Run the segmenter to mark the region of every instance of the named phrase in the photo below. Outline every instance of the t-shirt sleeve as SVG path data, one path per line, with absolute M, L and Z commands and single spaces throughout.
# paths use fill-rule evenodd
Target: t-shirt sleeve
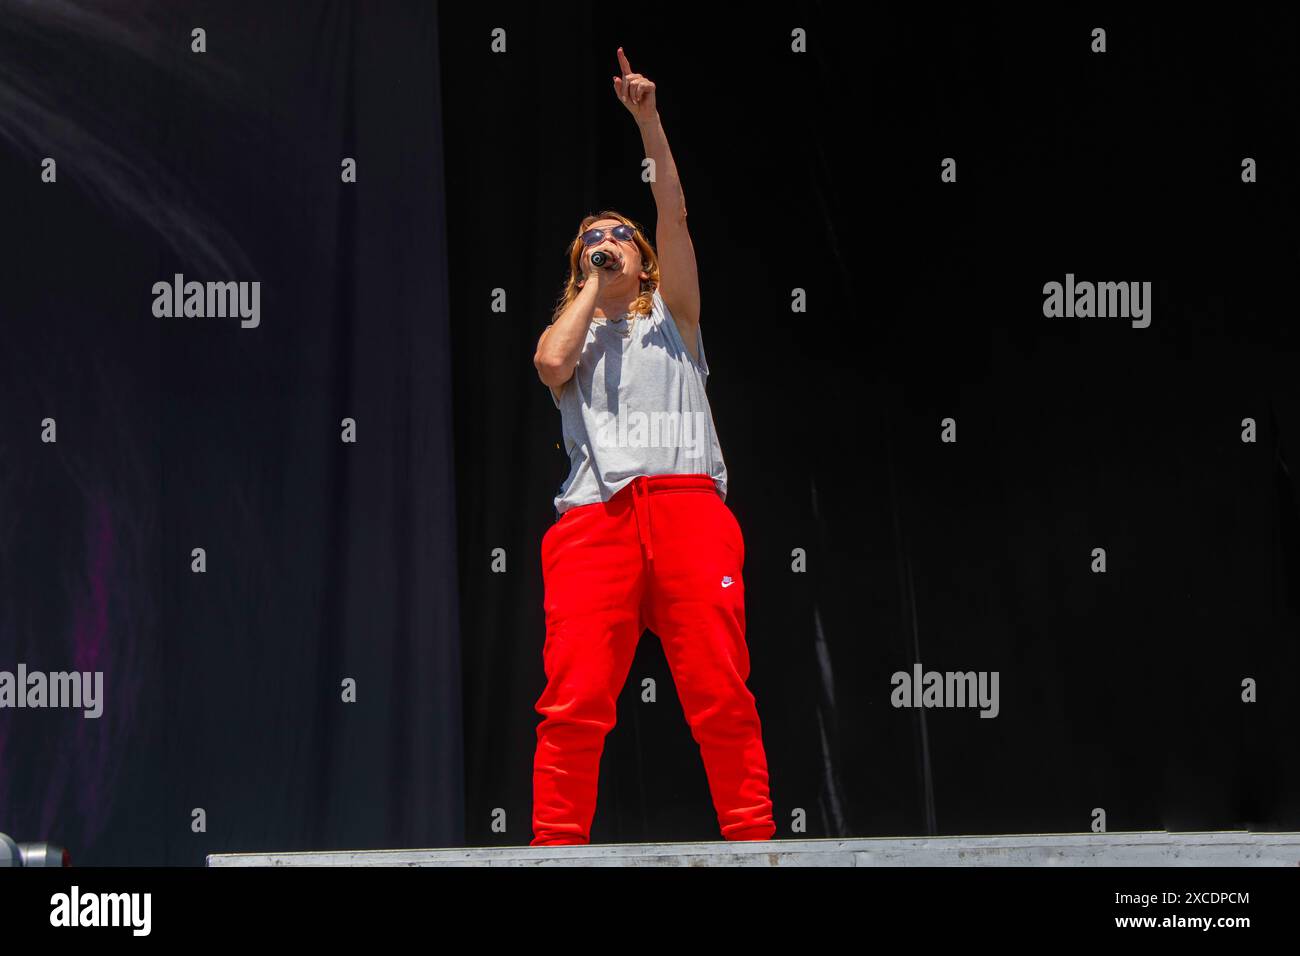
M 560 402 L 555 394 L 555 390 L 549 386 L 547 386 L 547 390 L 552 399 L 553 403 L 557 409 L 561 408 Z M 566 382 L 564 386 L 560 386 L 561 393 L 568 383 Z
M 697 346 L 699 357 L 698 362 L 693 358 L 671 313 L 657 288 L 654 294 L 662 314 L 667 333 L 679 349 L 681 349 L 692 366 L 699 370 L 703 378 L 706 382 L 709 371 L 702 340 L 701 324 L 697 324 L 696 330 Z

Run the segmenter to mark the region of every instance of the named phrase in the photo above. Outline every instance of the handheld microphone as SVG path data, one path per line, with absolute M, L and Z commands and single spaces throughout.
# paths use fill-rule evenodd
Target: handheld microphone
M 611 260 L 611 255 L 603 251 L 597 251 L 591 255 L 590 260 L 593 266 L 600 268 L 604 267 L 607 261 Z

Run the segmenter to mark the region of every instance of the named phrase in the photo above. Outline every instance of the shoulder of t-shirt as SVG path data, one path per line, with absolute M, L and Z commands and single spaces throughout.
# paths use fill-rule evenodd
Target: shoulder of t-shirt
M 649 319 L 651 326 L 663 327 L 665 323 L 671 323 L 671 315 L 666 304 L 657 288 L 652 291 Z
M 659 289 L 657 287 L 652 293 L 651 314 L 654 321 L 659 324 L 666 323 L 671 323 L 675 326 L 671 312 Z

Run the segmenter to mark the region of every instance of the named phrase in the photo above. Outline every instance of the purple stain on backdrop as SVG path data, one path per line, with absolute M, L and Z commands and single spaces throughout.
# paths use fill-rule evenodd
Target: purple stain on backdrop
M 85 588 L 76 602 L 72 624 L 73 655 L 76 669 L 81 672 L 94 671 L 102 665 L 109 625 L 108 595 L 112 553 L 114 544 L 109 505 L 103 498 L 101 490 L 90 503 L 86 533 L 86 551 Z
M 98 670 L 104 672 L 100 717 L 86 718 L 88 707 L 67 710 L 59 715 L 61 728 L 72 732 L 59 734 L 63 745 L 54 749 L 40 810 L 39 838 L 74 844 L 78 848 L 91 844 L 101 832 L 112 806 L 112 782 L 123 756 L 122 747 L 131 724 L 131 701 L 119 699 L 113 676 L 128 667 L 133 651 L 125 629 L 113 632 L 111 625 L 111 594 L 120 590 L 115 579 L 115 541 L 111 507 L 103 489 L 94 489 L 86 502 L 80 570 L 63 584 L 70 609 L 68 640 L 72 668 L 81 674 L 84 688 Z
M 30 498 L 41 486 L 55 503 L 30 509 L 0 530 L 0 547 L 11 556 L 47 552 L 34 571 L 12 584 L 0 614 L 0 665 L 11 670 L 20 660 L 33 672 L 77 671 L 83 678 L 83 706 L 7 713 L 0 723 L 0 829 L 21 840 L 47 840 L 70 848 L 75 860 L 93 846 L 124 806 L 118 781 L 139 746 L 139 705 L 147 648 L 156 643 L 156 588 L 151 568 L 157 544 L 153 468 L 114 393 L 113 382 L 121 376 L 96 357 L 79 377 L 94 417 L 85 423 L 82 442 L 50 444 L 27 472 L 20 468 L 8 475 L 13 484 L 0 487 L 0 511 L 19 514 L 7 504 Z M 27 368 L 8 381 L 16 395 L 48 408 L 39 377 Z M 84 696 L 86 689 L 97 696 L 93 706 Z M 46 576 L 45 568 L 67 569 Z M 94 673 L 103 673 L 97 688 Z
M 89 506 L 86 533 L 86 571 L 81 592 L 74 606 L 71 634 L 75 667 L 83 676 L 104 670 L 100 718 L 80 718 L 77 729 L 78 785 L 73 795 L 83 827 L 83 841 L 92 842 L 102 830 L 109 805 L 108 778 L 120 764 L 122 754 L 116 744 L 125 742 L 125 735 L 133 723 L 130 717 L 131 700 L 109 693 L 115 686 L 116 668 L 106 651 L 110 640 L 110 585 L 113 575 L 114 538 L 110 506 L 98 489 Z M 121 628 L 117 634 L 123 648 L 129 650 L 129 629 Z

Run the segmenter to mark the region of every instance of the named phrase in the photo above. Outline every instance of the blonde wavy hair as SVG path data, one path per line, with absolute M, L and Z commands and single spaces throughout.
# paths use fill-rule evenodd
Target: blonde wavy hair
M 603 210 L 598 213 L 586 216 L 580 224 L 567 253 L 569 272 L 550 321 L 554 322 L 581 292 L 577 283 L 585 277 L 581 267 L 581 257 L 585 248 L 580 236 L 595 222 L 606 219 L 615 219 L 635 229 L 634 241 L 640 252 L 642 260 L 641 270 L 650 278 L 641 280 L 641 291 L 630 311 L 638 315 L 648 315 L 651 311 L 653 293 L 658 286 L 660 277 L 657 256 L 639 223 L 613 210 Z

